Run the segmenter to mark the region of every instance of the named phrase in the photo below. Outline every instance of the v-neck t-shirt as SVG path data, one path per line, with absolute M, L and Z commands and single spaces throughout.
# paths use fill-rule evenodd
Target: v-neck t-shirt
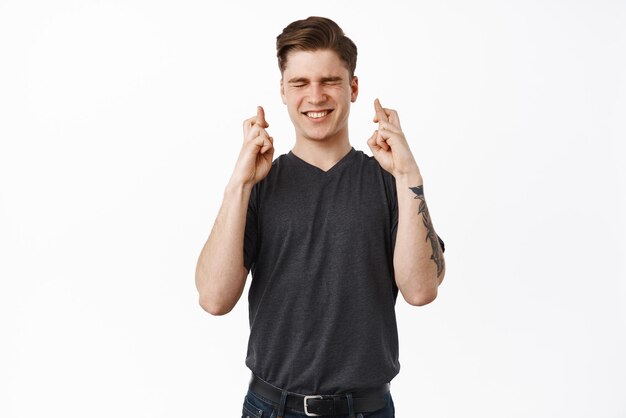
M 398 217 L 395 180 L 374 158 L 353 149 L 326 172 L 304 161 L 291 152 L 275 159 L 268 175 L 253 187 L 248 207 L 244 245 L 244 264 L 253 274 L 248 296 L 250 332 L 246 363 L 255 375 L 280 388 L 303 394 L 332 394 L 353 389 L 373 387 L 390 381 L 399 372 L 397 324 L 394 310 L 398 292 L 393 273 L 393 255 Z

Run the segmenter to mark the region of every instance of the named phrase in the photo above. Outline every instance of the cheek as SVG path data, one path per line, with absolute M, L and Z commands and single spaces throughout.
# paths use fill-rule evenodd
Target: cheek
M 298 105 L 292 100 L 290 99 L 286 101 L 286 104 L 288 112 L 288 113 L 292 119 L 293 119 L 299 115 L 299 109 Z
M 285 103 L 288 107 L 290 111 L 292 111 L 297 112 L 297 111 L 300 106 L 301 102 L 301 98 L 297 95 L 289 94 L 291 95 L 285 96 L 284 101 Z

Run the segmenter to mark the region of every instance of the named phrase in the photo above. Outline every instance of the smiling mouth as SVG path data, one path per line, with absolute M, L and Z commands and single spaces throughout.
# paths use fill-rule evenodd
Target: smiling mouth
M 332 108 L 331 110 L 317 111 L 315 111 L 303 112 L 303 114 L 312 119 L 319 119 L 324 117 L 332 112 Z

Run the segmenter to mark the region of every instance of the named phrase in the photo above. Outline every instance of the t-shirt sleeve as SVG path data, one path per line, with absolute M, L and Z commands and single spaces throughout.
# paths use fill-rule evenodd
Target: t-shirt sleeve
M 258 241 L 258 219 L 257 214 L 258 192 L 258 182 L 253 188 L 249 200 L 246 219 L 246 223 L 244 235 L 244 241 L 243 256 L 245 268 L 249 271 L 251 270 L 256 260 Z
M 398 206 L 397 191 L 394 177 L 389 173 L 385 171 L 381 168 L 383 173 L 383 177 L 385 184 L 389 208 L 389 212 L 391 217 L 390 221 L 391 229 L 391 249 L 393 254 L 395 247 L 397 234 L 398 218 Z

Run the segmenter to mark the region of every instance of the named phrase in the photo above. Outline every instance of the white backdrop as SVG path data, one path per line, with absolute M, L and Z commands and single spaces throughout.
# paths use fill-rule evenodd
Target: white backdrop
M 274 38 L 290 21 L 313 15 L 328 16 L 338 22 L 359 47 L 360 96 L 351 111 L 352 145 L 369 153 L 365 140 L 373 130 L 373 98 L 397 110 L 424 177 L 426 195 L 437 232 L 446 242 L 447 275 L 435 303 L 418 309 L 398 298 L 401 372 L 391 383 L 398 417 L 626 418 L 626 172 L 624 166 L 626 131 L 626 2 L 605 0 L 459 1 L 296 2 L 120 1 L 36 1 L 0 0 L 0 417 L 239 417 L 249 375 L 244 363 L 248 329 L 246 295 L 229 315 L 214 318 L 199 308 L 194 281 L 195 262 L 210 230 L 241 144 L 241 122 L 263 104 L 279 155 L 293 146 L 293 130 L 278 93 L 279 74 L 275 59 Z

